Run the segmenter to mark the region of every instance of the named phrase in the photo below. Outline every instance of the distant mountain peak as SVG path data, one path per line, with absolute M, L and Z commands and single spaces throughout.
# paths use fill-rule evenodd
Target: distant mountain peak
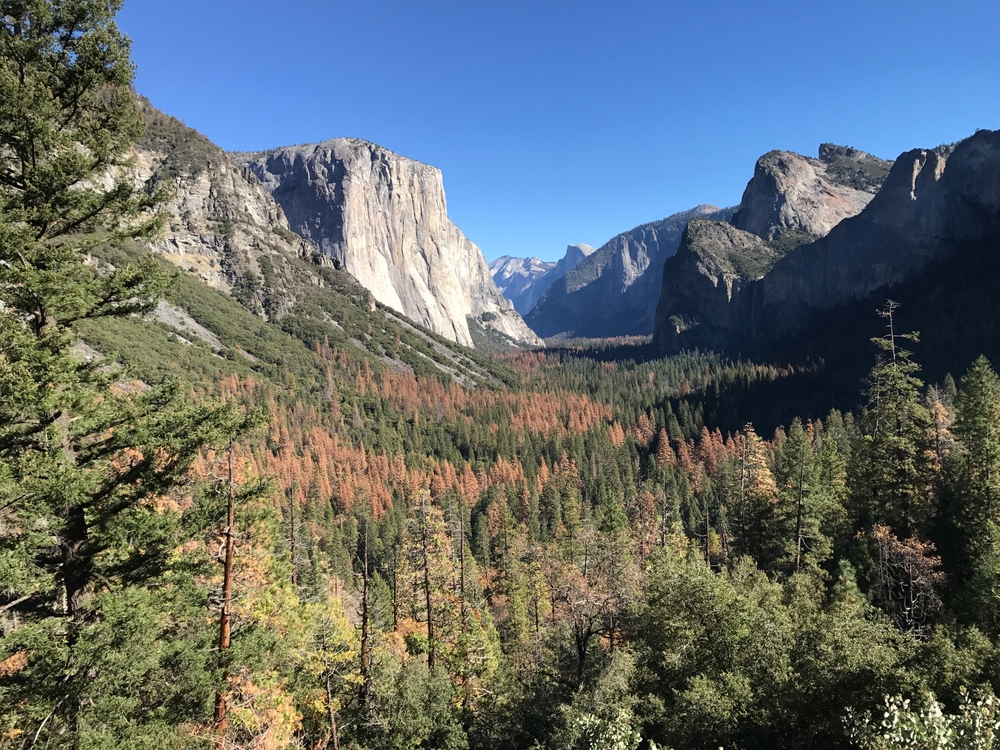
M 524 319 L 540 336 L 597 337 L 648 334 L 652 332 L 655 309 L 659 295 L 663 262 L 675 252 L 686 223 L 694 217 L 728 218 L 731 212 L 709 204 L 702 204 L 692 209 L 674 214 L 664 219 L 640 225 L 613 238 L 596 250 L 585 246 L 574 246 L 589 249 L 585 257 L 558 280 Z
M 589 244 L 569 244 L 564 255 L 558 262 L 542 261 L 537 258 L 518 258 L 510 256 L 502 256 L 489 265 L 494 281 L 503 294 L 513 305 L 515 310 L 524 315 L 531 311 L 537 302 L 554 283 L 563 277 L 566 273 L 596 251 Z
M 576 244 L 571 244 L 567 246 L 567 250 L 564 257 L 569 257 L 576 253 L 580 253 L 585 257 L 593 254 L 596 250 L 595 248 L 587 244 L 581 243 Z

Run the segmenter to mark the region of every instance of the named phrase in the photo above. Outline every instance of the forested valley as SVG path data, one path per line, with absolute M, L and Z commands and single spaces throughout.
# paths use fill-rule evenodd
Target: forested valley
M 385 323 L 362 295 L 332 326 L 330 312 L 267 321 L 145 251 L 143 242 L 161 229 L 165 186 L 136 185 L 128 179 L 129 149 L 143 134 L 128 46 L 114 25 L 115 2 L 5 2 L 0 77 L 0 748 L 261 748 L 634 750 L 638 748 L 991 748 L 1000 709 L 1000 378 L 986 358 L 960 363 L 938 384 L 921 380 L 919 335 L 897 328 L 891 301 L 878 310 L 886 332 L 869 343 L 870 369 L 846 409 L 815 386 L 837 363 L 754 362 L 697 351 L 659 359 L 637 341 L 486 354 L 459 349 L 462 372 L 403 366 L 390 354 L 419 346 L 409 327 Z M 217 348 L 147 316 L 166 295 L 221 340 Z M 355 291 L 342 271 L 323 269 L 328 287 Z

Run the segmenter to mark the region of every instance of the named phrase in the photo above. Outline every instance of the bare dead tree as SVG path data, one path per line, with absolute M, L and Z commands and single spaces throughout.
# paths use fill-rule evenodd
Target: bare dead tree
M 369 541 L 369 522 L 365 518 L 364 529 L 364 546 L 362 571 L 361 632 L 360 657 L 360 672 L 361 682 L 359 688 L 359 705 L 364 713 L 368 713 L 371 684 L 370 670 L 371 666 L 370 602 L 370 584 L 368 547 Z
M 888 615 L 900 631 L 921 639 L 929 637 L 934 618 L 942 606 L 938 591 L 946 579 L 940 568 L 940 558 L 936 555 L 934 545 L 911 538 L 901 542 L 885 525 L 876 525 L 872 532 L 879 551 L 879 558 L 877 574 Z
M 230 648 L 231 630 L 232 578 L 233 573 L 235 538 L 235 486 L 233 445 L 230 443 L 228 455 L 227 520 L 224 534 L 225 538 L 225 552 L 222 600 L 220 612 L 220 624 L 218 645 L 220 666 L 223 666 L 223 684 L 228 680 L 228 671 L 225 667 L 225 652 Z M 217 733 L 216 748 L 221 750 L 224 742 L 224 733 L 228 726 L 228 707 L 224 688 L 220 685 L 216 693 L 214 710 L 213 725 Z
M 424 493 L 421 500 L 421 551 L 423 570 L 425 596 L 427 619 L 428 643 L 428 658 L 427 663 L 429 668 L 434 668 L 436 653 L 432 601 L 432 594 L 428 550 L 428 542 L 426 508 L 427 494 Z

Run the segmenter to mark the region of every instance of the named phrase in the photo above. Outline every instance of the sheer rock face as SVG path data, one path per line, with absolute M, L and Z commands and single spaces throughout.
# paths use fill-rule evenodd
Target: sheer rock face
M 767 240 L 773 240 L 791 232 L 819 237 L 826 235 L 840 222 L 861 212 L 871 200 L 892 164 L 851 148 L 823 144 L 820 148 L 820 159 L 812 159 L 788 151 L 772 151 L 761 157 L 756 164 L 754 175 L 747 185 L 739 207 L 732 220 L 736 227 Z
M 712 205 L 701 205 L 688 211 L 678 213 L 660 221 L 648 223 L 616 236 L 557 280 L 526 317 L 526 322 L 540 336 L 593 337 L 647 335 L 652 332 L 656 305 L 659 298 L 664 262 L 676 252 L 684 229 L 691 218 L 709 216 L 723 218 L 729 214 Z
M 247 167 L 280 204 L 293 230 L 319 248 L 320 252 L 348 271 L 380 301 L 442 335 L 467 346 L 473 346 L 468 317 L 475 318 L 485 326 L 518 343 L 532 345 L 541 343 L 497 289 L 480 250 L 448 219 L 441 172 L 435 168 L 397 155 L 376 145 L 357 139 L 335 139 L 316 144 L 284 148 L 267 152 L 234 155 L 237 161 Z
M 814 313 L 871 298 L 913 277 L 929 263 L 964 248 L 987 248 L 1000 238 L 1000 131 L 981 131 L 954 147 L 912 150 L 899 156 L 878 192 L 858 215 L 844 219 L 823 237 L 793 249 L 760 278 L 749 278 L 733 286 L 724 314 L 714 301 L 665 285 L 658 310 L 655 340 L 665 351 L 702 344 L 698 328 L 678 326 L 672 318 L 699 317 L 717 324 L 705 344 L 741 347 L 755 340 L 765 341 L 790 336 L 805 328 Z
M 548 289 L 569 271 L 595 252 L 594 248 L 585 244 L 568 245 L 565 255 L 557 262 L 547 262 L 534 258 L 517 258 L 509 256 L 503 256 L 490 263 L 490 270 L 494 280 L 504 297 L 511 301 L 516 311 L 523 316 L 529 313 Z
M 561 278 L 572 269 L 577 266 L 594 253 L 596 252 L 595 248 L 586 244 L 581 243 L 577 244 L 568 245 L 565 254 L 556 264 L 552 273 L 553 281 Z
M 210 164 L 198 174 L 177 174 L 173 196 L 164 208 L 167 219 L 164 234 L 153 243 L 153 248 L 177 265 L 198 275 L 204 283 L 227 292 L 234 280 L 232 266 L 244 265 L 228 258 L 239 253 L 249 263 L 260 243 L 273 240 L 285 245 L 287 241 L 274 235 L 272 226 L 288 228 L 280 209 L 258 183 L 245 180 L 236 166 L 221 160 Z M 137 168 L 141 178 L 148 179 L 155 176 L 166 154 L 154 151 L 140 151 L 137 155 Z
M 754 314 L 762 326 L 770 326 L 775 333 L 791 333 L 804 327 L 812 311 L 830 309 L 847 302 L 871 297 L 878 290 L 890 288 L 909 279 L 931 261 L 946 256 L 961 248 L 978 247 L 995 241 L 1000 233 L 1000 131 L 982 131 L 950 148 L 917 149 L 901 154 L 879 193 L 861 214 L 840 224 L 827 237 L 787 255 L 760 283 Z

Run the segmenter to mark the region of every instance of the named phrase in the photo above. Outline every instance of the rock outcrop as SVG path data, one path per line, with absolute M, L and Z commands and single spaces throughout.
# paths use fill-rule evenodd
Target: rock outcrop
M 800 235 L 803 240 L 824 236 L 843 220 L 860 213 L 871 200 L 892 164 L 851 148 L 822 144 L 818 160 L 785 151 L 772 151 L 761 157 L 756 164 L 753 178 L 749 182 L 731 222 L 738 228 L 767 240 L 774 240 L 787 235 Z
M 233 158 L 257 177 L 282 208 L 292 230 L 315 245 L 322 254 L 353 275 L 378 300 L 445 337 L 472 347 L 469 319 L 518 344 L 541 344 L 497 289 L 481 251 L 448 219 L 441 172 L 433 167 L 393 153 L 374 144 L 358 139 L 342 138 L 304 146 L 283 148 L 261 153 L 236 154 Z
M 153 249 L 182 269 L 195 275 L 210 286 L 231 293 L 234 285 L 247 287 L 244 302 L 264 317 L 281 317 L 295 304 L 294 294 L 274 294 L 266 303 L 252 279 L 262 279 L 265 273 L 260 261 L 266 258 L 310 257 L 317 251 L 291 231 L 281 209 L 253 175 L 237 166 L 221 148 L 173 118 L 157 110 L 144 99 L 138 104 L 146 122 L 146 133 L 136 148 L 135 157 L 138 178 L 153 185 L 173 183 L 173 196 L 163 209 L 168 221 L 162 236 L 153 243 Z M 265 260 L 272 276 L 275 268 Z
M 877 194 L 860 214 L 843 220 L 822 238 L 792 250 L 759 279 L 740 284 L 728 300 L 729 314 L 712 313 L 719 326 L 710 339 L 737 347 L 770 339 L 787 338 L 804 329 L 816 314 L 884 294 L 893 287 L 907 282 L 933 261 L 944 259 L 964 248 L 990 252 L 1000 236 L 1000 131 L 982 131 L 952 147 L 908 151 L 898 158 Z M 657 317 L 655 341 L 667 351 L 701 343 L 697 328 L 681 330 L 669 318 L 681 315 L 703 315 L 715 305 L 680 298 L 678 291 L 665 286 Z
M 780 256 L 779 251 L 755 235 L 736 228 L 729 223 L 695 218 L 688 223 L 678 249 L 663 277 L 662 293 L 656 311 L 657 337 L 667 343 L 685 334 L 688 339 L 696 339 L 699 346 L 715 346 L 725 342 L 751 320 L 749 305 L 753 298 L 740 293 L 771 269 Z
M 568 245 L 565 254 L 557 263 L 551 274 L 553 281 L 563 277 L 570 271 L 596 252 L 595 248 L 586 244 L 581 243 Z
M 664 262 L 676 252 L 683 232 L 689 220 L 695 217 L 725 218 L 730 214 L 710 205 L 702 205 L 659 221 L 645 224 L 616 236 L 556 281 L 525 319 L 535 332 L 544 337 L 605 337 L 631 335 L 649 335 L 653 329 L 654 313 L 659 296 Z
M 544 294 L 559 279 L 595 252 L 594 248 L 585 244 L 568 245 L 565 255 L 557 262 L 548 262 L 533 258 L 517 258 L 509 256 L 502 256 L 489 265 L 494 280 L 504 297 L 511 301 L 516 311 L 523 316 L 529 313 Z
M 870 297 L 878 290 L 900 284 L 935 259 L 949 255 L 957 249 L 993 241 L 1000 227 L 1000 131 L 982 131 L 952 147 L 917 149 L 902 154 L 879 193 L 859 216 L 843 223 L 822 240 L 802 248 L 786 257 L 761 281 L 755 313 L 761 325 L 773 325 L 775 333 L 790 333 L 804 327 L 812 311 L 828 309 L 852 300 Z

